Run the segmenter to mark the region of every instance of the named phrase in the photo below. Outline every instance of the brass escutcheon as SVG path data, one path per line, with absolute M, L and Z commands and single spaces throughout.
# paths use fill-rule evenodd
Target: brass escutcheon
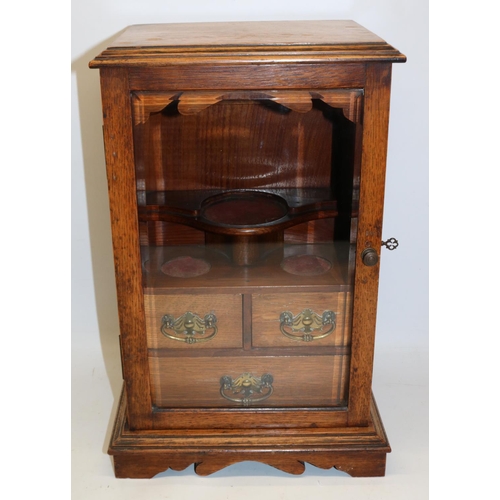
M 223 376 L 220 380 L 220 394 L 229 401 L 241 404 L 246 407 L 253 403 L 262 401 L 270 397 L 273 392 L 272 384 L 274 380 L 272 375 L 268 374 L 263 374 L 260 378 L 256 377 L 249 373 L 243 373 L 234 380 L 229 376 Z
M 385 241 L 382 241 L 381 245 L 386 247 L 389 250 L 395 250 L 399 245 L 399 243 L 397 239 L 393 237 Z
M 184 342 L 191 344 L 205 342 L 209 341 L 214 338 L 217 333 L 216 316 L 212 313 L 206 314 L 203 319 L 189 311 L 176 319 L 171 315 L 167 314 L 163 316 L 162 321 L 161 331 L 163 335 L 173 340 Z M 206 336 L 207 331 L 210 333 Z M 167 330 L 172 330 L 172 333 Z
M 306 309 L 294 317 L 290 311 L 282 312 L 280 316 L 280 329 L 283 335 L 292 340 L 297 341 L 309 342 L 325 338 L 333 332 L 336 326 L 336 313 L 332 311 L 325 311 L 321 316 L 310 309 Z M 319 331 L 319 334 L 313 335 L 314 331 Z M 326 325 L 329 325 L 328 329 L 324 330 Z

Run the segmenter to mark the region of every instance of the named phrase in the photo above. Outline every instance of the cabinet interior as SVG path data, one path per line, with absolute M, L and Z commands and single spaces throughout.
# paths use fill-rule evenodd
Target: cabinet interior
M 220 374 L 234 370 L 254 372 L 271 364 L 284 382 L 279 393 L 265 406 L 344 407 L 347 400 L 350 351 L 350 326 L 352 311 L 353 261 L 358 216 L 360 144 L 363 93 L 359 90 L 296 91 L 136 92 L 132 94 L 136 175 L 144 294 L 148 327 L 148 342 L 154 406 L 159 407 L 216 407 L 228 404 L 218 396 Z M 293 307 L 292 316 L 308 308 L 319 316 L 334 308 L 335 335 L 313 342 L 299 342 L 293 332 L 287 339 L 280 334 L 280 315 Z M 217 337 L 207 343 L 193 332 L 189 350 L 166 332 L 163 321 L 167 310 L 171 320 L 183 321 L 188 310 L 201 323 L 207 313 L 217 313 Z M 215 381 L 200 385 L 199 394 L 185 389 L 201 368 Z M 300 383 L 308 396 L 293 393 L 293 373 L 301 372 Z M 216 355 L 221 369 L 213 373 L 211 357 Z M 172 374 L 182 372 L 178 385 Z M 319 373 L 310 372 L 315 364 Z

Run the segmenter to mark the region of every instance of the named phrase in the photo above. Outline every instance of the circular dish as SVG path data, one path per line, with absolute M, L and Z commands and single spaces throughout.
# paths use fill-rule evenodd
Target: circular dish
M 282 218 L 288 213 L 288 206 L 285 200 L 281 197 L 277 195 L 269 193 L 252 191 L 235 191 L 209 197 L 203 202 L 201 210 L 201 216 L 207 221 L 213 224 L 226 226 L 243 227 L 254 227 L 264 225 L 273 222 Z
M 326 273 L 331 267 L 331 263 L 327 260 L 321 257 L 316 256 L 314 255 L 305 254 L 301 255 L 296 255 L 285 258 L 281 263 L 281 266 L 284 271 L 290 274 L 302 276 L 317 276 Z
M 190 278 L 200 276 L 209 272 L 211 268 L 211 264 L 207 261 L 203 259 L 195 258 L 188 256 L 182 256 L 170 260 L 164 263 L 161 267 L 161 271 L 168 276 L 179 278 Z

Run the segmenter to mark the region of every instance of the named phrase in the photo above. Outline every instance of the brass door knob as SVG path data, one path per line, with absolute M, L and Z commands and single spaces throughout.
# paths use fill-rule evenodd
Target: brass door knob
M 363 264 L 367 266 L 375 266 L 378 262 L 379 258 L 375 249 L 371 248 L 366 248 L 362 253 L 361 257 L 362 259 Z

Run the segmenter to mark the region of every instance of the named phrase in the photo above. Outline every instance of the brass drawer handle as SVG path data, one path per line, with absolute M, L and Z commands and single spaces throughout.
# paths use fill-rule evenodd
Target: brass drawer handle
M 268 374 L 263 374 L 260 378 L 256 377 L 249 373 L 243 373 L 234 380 L 229 376 L 223 376 L 220 380 L 221 387 L 220 394 L 229 401 L 241 404 L 246 407 L 253 403 L 260 402 L 270 397 L 273 392 L 272 384 L 274 380 L 272 375 Z M 240 397 L 233 397 L 235 395 Z
M 205 342 L 212 340 L 217 333 L 217 317 L 212 313 L 206 314 L 203 319 L 193 313 L 188 311 L 176 319 L 171 315 L 167 314 L 163 316 L 162 321 L 161 331 L 163 335 L 173 340 L 184 342 L 191 344 Z M 167 330 L 174 330 L 172 333 Z
M 309 342 L 322 339 L 326 337 L 332 333 L 336 327 L 336 313 L 332 311 L 325 311 L 321 316 L 310 309 L 306 309 L 294 317 L 292 313 L 288 311 L 280 313 L 280 329 L 283 335 L 292 340 L 297 341 Z M 318 335 L 313 335 L 312 331 L 320 331 Z M 322 329 L 329 324 L 327 331 Z

